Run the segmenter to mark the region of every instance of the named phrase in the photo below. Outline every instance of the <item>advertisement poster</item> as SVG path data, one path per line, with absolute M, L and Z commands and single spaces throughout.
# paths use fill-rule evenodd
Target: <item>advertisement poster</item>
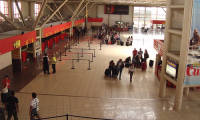
M 200 0 L 194 0 L 193 7 L 192 23 L 191 28 L 191 33 L 189 43 L 189 47 L 187 61 L 186 71 L 185 76 L 184 85 L 195 85 L 200 84 L 200 38 L 199 34 L 200 28 L 200 11 Z
M 104 8 L 104 14 L 115 14 L 128 15 L 129 13 L 129 6 L 127 5 L 105 5 Z

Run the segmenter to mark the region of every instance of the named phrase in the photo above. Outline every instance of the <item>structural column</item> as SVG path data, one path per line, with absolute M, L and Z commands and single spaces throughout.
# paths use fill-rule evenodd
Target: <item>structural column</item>
M 166 55 L 169 50 L 170 40 L 170 34 L 169 32 L 165 32 L 165 36 L 164 40 L 165 40 L 164 46 L 163 57 L 162 63 L 161 78 L 160 82 L 159 95 L 161 97 L 165 97 L 166 85 L 166 79 L 164 78 L 166 66 L 165 66 L 167 61 L 167 57 Z M 166 20 L 166 24 L 165 31 L 168 31 L 171 27 L 172 24 L 171 17 L 167 17 Z M 166 16 L 172 16 L 172 11 L 169 6 L 172 4 L 172 0 L 168 0 L 167 5 L 167 11 Z

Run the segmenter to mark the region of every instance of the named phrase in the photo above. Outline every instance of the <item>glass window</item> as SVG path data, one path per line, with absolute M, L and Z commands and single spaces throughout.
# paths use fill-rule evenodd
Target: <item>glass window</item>
M 6 1 L 0 1 L 0 11 L 7 17 L 9 17 L 8 10 L 8 2 Z M 4 20 L 4 18 L 0 16 L 0 20 Z
M 20 16 L 20 14 L 19 13 L 16 5 L 14 1 L 13 3 L 13 8 L 14 14 L 14 18 L 19 18 Z M 18 2 L 18 5 L 21 11 L 21 2 Z
M 37 17 L 39 13 L 41 5 L 40 7 L 40 4 L 34 4 L 35 13 L 35 17 Z

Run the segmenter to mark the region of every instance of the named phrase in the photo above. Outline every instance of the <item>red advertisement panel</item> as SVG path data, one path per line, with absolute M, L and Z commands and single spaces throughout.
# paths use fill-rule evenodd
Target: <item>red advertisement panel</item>
M 72 22 L 68 22 L 66 23 L 55 25 L 51 27 L 43 28 L 43 36 L 44 38 L 54 34 L 60 32 L 69 28 L 72 27 Z
M 13 50 L 21 47 L 27 45 L 36 41 L 36 31 L 31 31 L 33 32 L 23 33 L 25 34 L 21 35 L 22 34 L 8 38 L 2 39 L 0 41 L 0 55 L 4 54 L 5 53 L 9 52 Z
M 103 18 L 88 18 L 88 22 L 103 22 Z

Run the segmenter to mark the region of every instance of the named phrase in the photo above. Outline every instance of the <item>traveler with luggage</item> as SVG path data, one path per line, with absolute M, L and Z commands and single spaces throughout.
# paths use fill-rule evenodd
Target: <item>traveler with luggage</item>
M 112 59 L 109 63 L 110 76 L 110 78 L 113 77 L 113 72 L 115 65 L 113 60 Z
M 11 96 L 8 97 L 5 104 L 5 109 L 7 112 L 8 116 L 7 120 L 10 120 L 13 115 L 14 119 L 14 120 L 18 120 L 17 112 L 18 114 L 19 112 L 19 107 L 18 102 L 19 104 L 18 98 L 15 97 L 15 93 L 16 92 L 12 91 L 10 93 Z
M 123 63 L 122 59 L 118 59 L 120 60 L 117 62 L 117 68 L 119 72 L 119 80 L 121 80 L 121 74 L 124 67 L 124 63 Z
M 130 82 L 132 82 L 132 78 L 134 72 L 135 74 L 134 70 L 135 72 L 134 64 L 133 62 L 131 66 L 130 66 L 128 71 L 130 75 Z
M 130 61 L 131 63 L 131 57 L 130 56 L 126 58 L 124 62 L 125 62 L 125 67 L 129 67 L 131 65 Z
M 34 120 L 35 116 L 36 117 L 40 120 L 41 120 L 41 118 L 38 111 L 39 111 L 39 100 L 40 99 L 36 98 L 36 93 L 33 92 L 32 95 L 32 99 L 30 105 L 30 111 L 29 112 L 30 120 Z
M 146 61 L 149 57 L 149 55 L 147 49 L 145 49 L 144 56 L 144 62 L 146 62 Z

